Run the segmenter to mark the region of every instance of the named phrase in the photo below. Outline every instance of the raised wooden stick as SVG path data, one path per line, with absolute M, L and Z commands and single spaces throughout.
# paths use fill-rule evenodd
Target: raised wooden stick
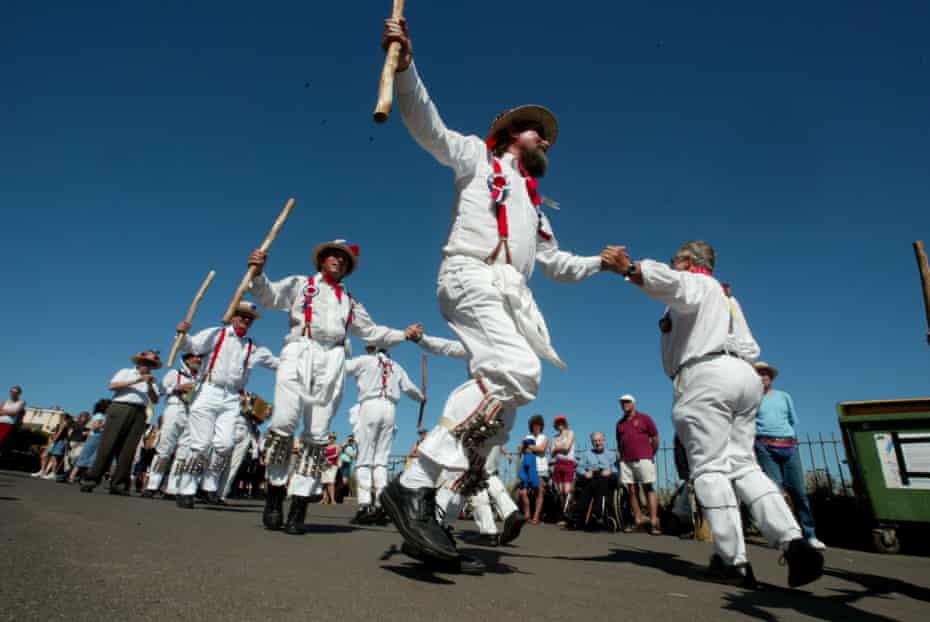
M 423 353 L 422 360 L 422 391 L 423 399 L 420 404 L 417 425 L 417 430 L 421 429 L 424 414 L 427 392 L 427 355 Z
M 919 240 L 913 243 L 915 253 L 922 284 L 923 296 L 928 327 L 928 342 L 930 342 L 930 267 L 924 246 L 923 241 Z
M 387 50 L 379 84 L 378 98 L 373 115 L 375 122 L 383 123 L 387 120 L 392 108 L 393 101 L 394 79 L 401 49 L 401 44 L 395 41 L 390 44 Z M 392 18 L 398 19 L 403 16 L 405 0 L 393 0 Z
M 233 316 L 240 301 L 254 276 L 255 276 L 257 268 L 250 265 L 240 284 L 223 317 L 223 322 L 228 324 Z M 271 230 L 259 248 L 262 252 L 267 252 L 277 235 L 281 227 L 287 219 L 295 204 L 295 198 L 289 198 L 286 204 L 280 213 Z
M 211 270 L 206 277 L 196 294 L 185 316 L 185 322 L 192 322 L 195 313 L 206 291 L 212 282 L 216 275 L 215 271 Z M 168 359 L 167 365 L 169 369 L 174 366 L 175 359 L 180 346 L 183 335 L 184 334 L 180 332 L 176 334 Z

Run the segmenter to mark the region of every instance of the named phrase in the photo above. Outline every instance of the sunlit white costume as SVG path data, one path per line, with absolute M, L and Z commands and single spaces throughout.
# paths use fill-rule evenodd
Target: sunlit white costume
M 387 468 L 394 435 L 396 405 L 403 393 L 416 402 L 423 401 L 423 395 L 400 365 L 391 359 L 386 352 L 380 351 L 373 354 L 367 354 L 348 360 L 345 366 L 346 373 L 355 377 L 358 387 L 358 406 L 349 417 L 358 446 L 356 465 L 356 476 L 358 491 L 358 502 L 360 506 L 379 505 L 379 495 L 387 484 Z
M 800 528 L 777 488 L 758 466 L 754 454 L 755 416 L 762 397 L 762 387 L 757 374 L 747 359 L 758 357 L 759 349 L 735 300 L 726 295 L 720 283 L 708 274 L 678 271 L 656 261 L 645 260 L 640 263 L 645 293 L 669 306 L 660 324 L 663 368 L 674 384 L 673 425 L 686 450 L 696 493 L 713 534 L 716 552 L 727 565 L 740 566 L 747 562 L 738 500 L 746 504 L 764 536 L 774 545 L 783 545 L 801 536 Z
M 189 409 L 188 400 L 179 387 L 196 382 L 197 373 L 189 368 L 182 362 L 176 370 L 169 370 L 162 379 L 162 391 L 167 397 L 164 409 L 161 416 L 160 436 L 156 448 L 156 454 L 150 466 L 146 488 L 150 491 L 157 491 L 161 486 L 163 479 L 172 463 L 172 454 L 176 455 L 175 460 L 182 465 L 188 456 L 189 446 L 181 447 L 179 443 L 182 435 L 188 427 Z
M 274 370 L 278 368 L 278 360 L 266 347 L 255 345 L 248 336 L 238 336 L 232 326 L 206 329 L 192 336 L 184 335 L 181 346 L 185 350 L 200 354 L 205 362 L 202 376 L 193 396 L 189 418 L 190 454 L 184 464 L 179 494 L 195 495 L 199 483 L 205 492 L 214 493 L 218 491 L 219 479 L 227 465 L 234 446 L 234 430 L 240 410 L 240 394 L 245 388 L 251 369 L 257 365 Z M 207 466 L 207 454 L 212 447 L 212 455 Z

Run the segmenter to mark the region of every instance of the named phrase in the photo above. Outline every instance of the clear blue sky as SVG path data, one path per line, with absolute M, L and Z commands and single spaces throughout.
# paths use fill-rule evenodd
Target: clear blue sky
M 930 353 L 911 241 L 930 236 L 930 9 L 926 3 L 782 2 L 763 9 L 741 2 L 697 6 L 693 3 L 411 2 L 408 7 L 418 67 L 449 126 L 482 135 L 496 112 L 521 102 L 543 103 L 558 113 L 562 130 L 542 192 L 562 202 L 551 218 L 563 248 L 594 255 L 605 243 L 628 243 L 634 256 L 666 259 L 685 238 L 706 238 L 718 247 L 720 278 L 733 284 L 766 359 L 783 370 L 776 386 L 792 392 L 802 418 L 801 434 L 836 431 L 836 401 L 926 396 L 930 387 Z M 137 3 L 7 2 L 0 30 L 0 199 L 5 269 L 0 382 L 22 384 L 29 403 L 79 411 L 104 394 L 109 376 L 141 348 L 169 349 L 174 327 L 209 268 L 219 273 L 194 323 L 199 329 L 217 322 L 244 270 L 246 254 L 260 242 L 287 196 L 297 197 L 297 208 L 273 247 L 267 271 L 273 278 L 311 270 L 309 251 L 320 240 L 344 236 L 362 244 L 362 266 L 347 284 L 379 322 L 399 327 L 420 319 L 431 333 L 449 336 L 435 302 L 435 278 L 449 219 L 452 175 L 416 146 L 397 117 L 378 127 L 370 119 L 382 56 L 378 39 L 389 0 L 336 3 L 173 2 Z M 579 285 L 563 286 L 537 275 L 532 283 L 568 372 L 546 366 L 538 402 L 519 413 L 518 433 L 531 413 L 567 413 L 578 432 L 613 428 L 618 394 L 632 391 L 668 440 L 671 385 L 661 372 L 656 322 L 663 309 L 617 277 L 603 274 Z M 447 394 L 464 376 L 461 361 L 432 359 L 427 422 L 435 421 Z M 278 351 L 287 325 L 284 313 L 269 313 L 254 326 L 256 339 Z M 409 400 L 399 410 L 398 451 L 412 443 L 416 408 Z M 403 344 L 394 356 L 418 379 L 420 350 Z M 256 369 L 251 388 L 271 398 L 273 377 Z M 348 389 L 334 427 L 344 435 L 355 386 Z

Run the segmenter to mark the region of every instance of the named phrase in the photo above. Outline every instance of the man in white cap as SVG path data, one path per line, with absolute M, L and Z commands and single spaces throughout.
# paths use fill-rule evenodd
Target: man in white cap
M 633 262 L 623 246 L 606 248 L 603 255 L 605 265 L 641 288 L 646 294 L 668 305 L 660 324 L 663 367 L 674 383 L 673 425 L 687 452 L 694 488 L 712 532 L 716 551 L 704 578 L 745 587 L 755 587 L 755 579 L 747 558 L 738 500 L 746 504 L 760 530 L 773 546 L 779 546 L 789 567 L 788 584 L 793 587 L 811 582 L 823 574 L 823 557 L 805 538 L 779 490 L 757 465 L 753 449 L 755 418 L 762 396 L 762 388 L 753 366 L 741 356 L 742 349 L 732 348 L 733 312 L 723 287 L 713 276 L 716 260 L 714 249 L 705 241 L 695 240 L 683 243 L 668 265 L 649 259 Z
M 247 261 L 258 270 L 249 288 L 259 304 L 268 309 L 288 312 L 290 328 L 280 355 L 281 365 L 276 376 L 273 416 L 265 438 L 265 464 L 268 483 L 263 521 L 265 527 L 272 530 L 281 529 L 283 521 L 283 504 L 288 476 L 288 462 L 298 421 L 304 422 L 302 449 L 288 489 L 291 500 L 285 531 L 294 535 L 302 534 L 308 498 L 319 491 L 325 461 L 323 453 L 328 441 L 330 423 L 339 406 L 342 397 L 348 333 L 387 349 L 405 340 L 404 331 L 376 325 L 363 305 L 345 290 L 342 280 L 356 270 L 359 263 L 359 249 L 342 239 L 318 244 L 313 250 L 312 260 L 317 272 L 311 275 L 293 275 L 278 281 L 270 281 L 263 272 L 267 258 L 266 252 L 255 250 Z
M 646 496 L 649 514 L 649 533 L 653 535 L 661 535 L 658 519 L 658 500 L 654 487 L 657 477 L 654 457 L 660 443 L 657 427 L 651 417 L 637 409 L 635 397 L 631 394 L 624 394 L 619 399 L 622 415 L 616 426 L 616 438 L 620 456 L 620 483 L 628 488 L 633 512 L 634 525 L 624 529 L 627 533 L 645 529 L 647 523 L 643 517 L 639 502 L 638 488 L 642 488 Z
M 190 452 L 183 466 L 178 498 L 179 508 L 192 509 L 199 484 L 205 492 L 207 503 L 216 504 L 219 500 L 219 480 L 228 463 L 234 447 L 235 424 L 240 412 L 240 395 L 245 389 L 252 368 L 257 365 L 273 370 L 278 369 L 278 359 L 265 347 L 256 345 L 246 334 L 254 320 L 261 317 L 254 303 L 241 301 L 233 314 L 230 325 L 206 329 L 192 336 L 188 335 L 191 325 L 183 320 L 176 329 L 183 334 L 181 349 L 201 355 L 207 362 L 200 375 L 189 410 Z M 208 453 L 212 447 L 212 454 L 208 461 Z
M 115 393 L 106 412 L 106 421 L 93 467 L 82 478 L 81 492 L 92 492 L 99 483 L 115 455 L 117 459 L 116 468 L 110 480 L 110 494 L 130 496 L 129 487 L 132 466 L 136 448 L 144 432 L 146 423 L 146 407 L 158 401 L 158 387 L 152 371 L 159 369 L 162 365 L 158 351 L 142 351 L 131 358 L 136 367 L 120 369 L 111 380 L 108 388 Z
M 366 354 L 346 361 L 345 373 L 356 378 L 358 390 L 358 407 L 352 422 L 358 448 L 356 467 L 357 494 L 359 507 L 356 515 L 352 520 L 353 524 L 372 524 L 382 521 L 380 495 L 387 483 L 387 468 L 394 435 L 396 405 L 402 392 L 414 401 L 422 402 L 424 397 L 418 387 L 412 382 L 404 369 L 389 356 L 385 348 L 369 343 L 366 347 Z
M 580 257 L 560 250 L 547 217 L 543 214 L 536 180 L 547 172 L 547 150 L 557 141 L 558 125 L 553 113 L 540 106 L 520 106 L 496 117 L 485 139 L 464 135 L 446 128 L 416 71 L 406 20 L 387 19 L 382 44 L 400 43 L 401 50 L 396 77 L 396 103 L 413 138 L 440 162 L 454 170 L 456 191 L 451 230 L 443 252 L 437 291 L 442 314 L 468 352 L 470 379 L 451 393 L 439 424 L 420 445 L 417 459 L 384 491 L 383 504 L 408 544 L 429 559 L 455 561 L 459 554 L 434 518 L 435 489 L 444 469 L 459 474 L 462 483 L 480 481 L 485 457 L 492 446 L 506 443 L 518 407 L 535 399 L 542 372 L 540 357 L 564 367 L 551 345 L 546 325 L 527 284 L 537 262 L 547 277 L 561 281 L 579 281 L 601 271 L 600 257 Z M 464 477 L 470 466 L 474 477 Z
M 169 471 L 172 461 L 172 456 L 178 447 L 178 441 L 188 425 L 189 405 L 197 380 L 197 376 L 202 360 L 201 356 L 192 352 L 183 353 L 179 367 L 165 374 L 161 382 L 162 392 L 166 397 L 166 403 L 162 413 L 159 439 L 156 448 L 156 454 L 150 466 L 146 488 L 141 497 L 150 498 L 160 489 L 164 477 Z

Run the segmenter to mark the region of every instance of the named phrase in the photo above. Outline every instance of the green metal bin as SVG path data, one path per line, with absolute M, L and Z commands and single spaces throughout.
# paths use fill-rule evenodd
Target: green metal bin
M 897 532 L 900 525 L 930 525 L 930 398 L 905 399 L 838 403 L 837 413 L 856 494 L 867 502 L 875 522 L 872 534 L 875 547 L 881 552 L 896 553 L 900 548 Z

